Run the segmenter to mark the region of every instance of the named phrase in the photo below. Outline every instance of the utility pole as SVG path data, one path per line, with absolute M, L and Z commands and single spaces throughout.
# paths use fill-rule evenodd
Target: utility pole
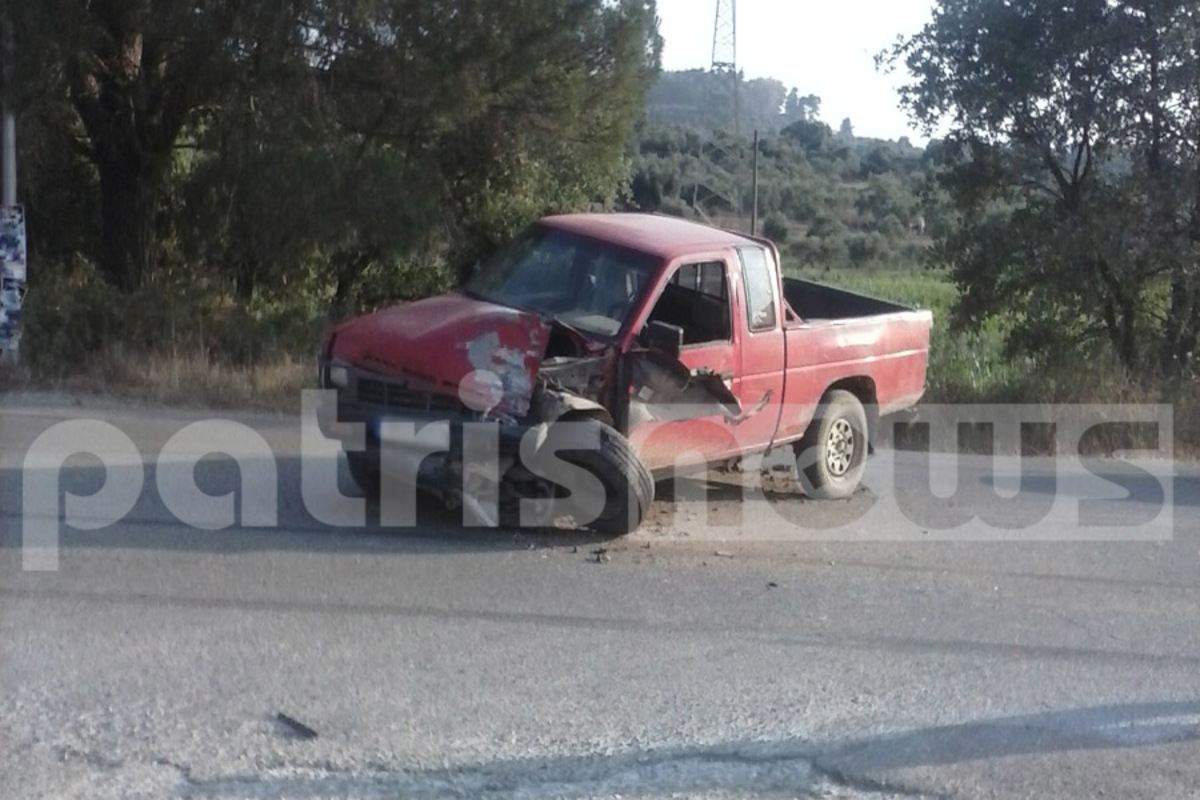
M 0 111 L 0 138 L 2 142 L 0 153 L 0 170 L 2 174 L 0 190 L 0 205 L 7 207 L 15 206 L 17 202 L 16 147 L 16 128 L 12 81 L 13 81 L 15 46 L 13 26 L 13 12 L 10 5 L 5 21 L 0 62 L 3 71 L 2 82 L 2 111 Z
M 7 13 L 0 22 L 4 25 L 0 40 L 0 360 L 12 364 L 18 363 L 21 331 L 21 309 L 27 281 L 27 255 L 23 209 L 17 205 L 17 168 L 15 100 L 15 17 L 12 3 L 5 3 Z
M 751 236 L 757 236 L 758 230 L 759 196 L 759 132 L 755 128 L 753 139 L 753 158 L 752 199 L 751 232 Z
M 2 191 L 0 191 L 0 205 L 7 207 L 15 206 L 17 197 L 16 152 L 16 133 L 15 114 L 11 104 L 6 100 L 3 105 L 2 118 L 0 125 L 0 136 L 3 140 L 2 161 Z

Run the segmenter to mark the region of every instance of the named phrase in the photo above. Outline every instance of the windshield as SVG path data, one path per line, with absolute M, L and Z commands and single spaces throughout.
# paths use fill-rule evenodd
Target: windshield
M 651 279 L 658 262 L 654 257 L 552 228 L 539 225 L 528 230 L 482 265 L 465 287 L 468 292 L 491 302 L 551 316 L 583 331 L 604 336 L 615 336 Z

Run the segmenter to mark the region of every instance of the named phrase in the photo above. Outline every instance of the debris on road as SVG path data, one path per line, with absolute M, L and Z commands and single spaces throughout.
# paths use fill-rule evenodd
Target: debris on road
M 294 718 L 282 712 L 277 712 L 276 719 L 290 729 L 295 736 L 302 739 L 309 740 L 316 739 L 318 735 L 317 731 Z
M 611 560 L 608 554 L 609 552 L 608 548 L 601 547 L 591 552 L 595 558 L 595 562 L 599 564 L 607 563 Z
M 734 553 L 727 551 L 718 550 L 714 552 L 714 556 L 725 558 L 734 558 Z

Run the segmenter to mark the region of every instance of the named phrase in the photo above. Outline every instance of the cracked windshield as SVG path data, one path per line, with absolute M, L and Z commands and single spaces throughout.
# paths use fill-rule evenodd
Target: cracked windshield
M 1200 0 L 288 0 L 35 0 L 0 7 L 0 800 L 655 799 L 1196 800 L 1200 780 Z
M 539 226 L 528 232 L 484 264 L 466 284 L 463 290 L 487 302 L 534 311 L 596 334 L 615 336 L 637 299 L 649 283 L 655 266 L 652 257 Z

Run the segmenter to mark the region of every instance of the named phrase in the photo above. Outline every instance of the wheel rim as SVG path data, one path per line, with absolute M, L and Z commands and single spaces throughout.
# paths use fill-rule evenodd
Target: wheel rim
M 854 459 L 855 449 L 855 436 L 853 428 L 846 419 L 837 419 L 830 428 L 826 443 L 826 465 L 831 475 L 838 478 L 843 477 L 849 472 Z

